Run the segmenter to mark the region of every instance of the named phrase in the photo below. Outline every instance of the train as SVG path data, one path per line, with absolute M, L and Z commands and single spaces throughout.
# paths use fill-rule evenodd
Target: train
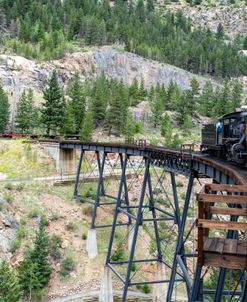
M 202 128 L 200 149 L 201 153 L 207 154 L 212 157 L 229 161 L 247 167 L 247 107 L 243 106 L 234 112 L 226 114 L 222 116 L 217 120 L 216 124 L 207 124 Z M 4 133 L 0 134 L 0 138 L 26 138 L 37 139 L 41 138 L 50 139 L 66 139 L 79 140 L 80 136 L 77 134 L 67 134 L 62 137 L 53 135 L 22 134 L 12 133 Z M 141 146 L 146 145 L 146 142 L 141 142 Z M 131 143 L 126 141 L 125 143 Z
M 226 114 L 222 116 L 217 120 L 216 124 L 208 124 L 203 127 L 201 135 L 201 152 L 209 154 L 211 156 L 226 160 L 237 164 L 246 166 L 247 162 L 247 144 L 246 140 L 247 132 L 247 107 L 241 107 L 241 108 L 231 113 Z

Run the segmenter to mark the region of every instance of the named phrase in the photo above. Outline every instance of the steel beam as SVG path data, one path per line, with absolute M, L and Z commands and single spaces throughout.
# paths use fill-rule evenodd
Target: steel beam
M 171 302 L 173 291 L 176 276 L 177 272 L 177 264 L 178 264 L 177 260 L 177 256 L 180 255 L 183 248 L 183 239 L 185 228 L 185 226 L 187 219 L 188 210 L 190 202 L 193 185 L 194 177 L 194 172 L 192 169 L 191 172 L 189 179 L 186 195 L 183 211 L 182 217 L 180 225 L 177 243 L 176 249 L 174 257 L 173 263 L 170 280 L 166 300 L 166 302 Z
M 77 171 L 75 183 L 74 192 L 74 197 L 75 199 L 78 195 L 78 189 L 80 177 L 80 174 L 82 162 L 84 155 L 84 151 L 85 150 L 81 149 L 79 161 Z

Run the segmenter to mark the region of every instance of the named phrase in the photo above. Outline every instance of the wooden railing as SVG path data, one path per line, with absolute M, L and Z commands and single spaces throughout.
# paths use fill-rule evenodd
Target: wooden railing
M 247 218 L 247 186 L 208 184 L 203 187 L 201 192 L 197 194 L 197 199 L 199 203 L 199 207 L 197 224 L 198 228 L 198 266 L 209 265 L 220 267 L 241 269 L 247 269 L 247 240 L 239 240 L 237 235 L 235 239 L 215 237 L 211 238 L 209 236 L 210 230 L 229 230 L 243 233 L 247 233 L 247 220 L 243 219 L 240 223 L 236 219 L 220 220 L 222 219 L 214 220 L 214 215 L 220 215 L 217 217 L 222 218 L 228 216 L 238 218 L 243 217 Z

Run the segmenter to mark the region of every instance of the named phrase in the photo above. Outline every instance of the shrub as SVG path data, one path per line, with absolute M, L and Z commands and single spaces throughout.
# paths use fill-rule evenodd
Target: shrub
M 3 197 L 6 202 L 10 204 L 12 204 L 14 200 L 14 199 L 13 195 L 9 192 L 5 192 Z
M 28 213 L 28 217 L 31 218 L 35 218 L 39 217 L 40 213 L 39 209 L 35 208 L 33 209 L 31 209 Z
M 56 221 L 60 218 L 60 214 L 56 212 L 53 212 L 50 219 L 52 221 Z
M 65 227 L 67 231 L 75 231 L 79 228 L 77 226 L 74 222 L 70 222 L 66 224 Z
M 88 216 L 89 216 L 89 217 L 93 215 L 93 213 L 94 209 L 92 205 L 89 205 L 85 207 L 85 209 L 84 207 L 82 211 L 83 215 Z
M 17 238 L 11 242 L 10 248 L 10 252 L 13 253 L 14 253 L 20 248 L 21 244 L 21 240 L 18 238 Z
M 9 190 L 13 190 L 13 184 L 11 183 L 6 183 L 4 187 L 5 189 Z
M 136 286 L 137 288 L 138 289 L 147 294 L 151 292 L 151 288 L 150 285 L 146 284 L 142 285 L 138 285 Z
M 86 240 L 87 239 L 87 235 L 88 234 L 84 233 L 82 235 L 82 240 Z
M 20 183 L 16 185 L 16 190 L 18 191 L 22 191 L 24 188 L 24 184 Z
M 75 263 L 72 256 L 67 255 L 63 260 L 61 267 L 60 274 L 64 277 L 68 276 L 75 268 Z
M 179 180 L 178 182 L 177 180 L 176 186 L 179 187 L 183 187 L 184 185 L 184 183 L 183 182 Z
M 6 260 L 4 260 L 0 262 L 0 301 L 3 302 L 14 302 L 19 301 L 19 300 L 21 296 L 21 291 L 17 277 L 15 273 L 10 267 Z
M 113 261 L 117 261 L 124 260 L 125 258 L 125 254 L 124 245 L 121 243 L 118 244 L 116 249 L 111 257 L 112 262 Z
M 52 259 L 57 260 L 61 258 L 61 253 L 60 249 L 62 244 L 62 240 L 61 237 L 55 234 L 51 236 L 49 240 L 50 250 L 50 257 L 51 255 Z

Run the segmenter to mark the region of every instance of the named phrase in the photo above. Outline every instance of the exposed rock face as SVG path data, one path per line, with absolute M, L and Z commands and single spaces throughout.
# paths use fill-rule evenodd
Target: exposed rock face
M 136 77 L 140 82 L 142 78 L 146 86 L 149 87 L 152 85 L 163 84 L 167 86 L 172 79 L 182 90 L 190 88 L 190 82 L 194 75 L 179 68 L 167 64 L 163 64 L 148 60 L 133 54 L 125 52 L 119 52 L 110 47 L 104 47 L 83 53 L 74 53 L 68 55 L 63 59 L 50 62 L 46 62 L 38 64 L 33 61 L 17 56 L 0 55 L 0 78 L 5 89 L 17 94 L 25 89 L 30 88 L 38 92 L 42 92 L 53 69 L 56 68 L 58 72 L 60 83 L 64 84 L 78 71 L 83 79 L 93 77 L 103 72 L 109 77 L 115 79 L 122 80 L 126 83 L 131 84 Z M 206 78 L 195 76 L 202 86 L 205 82 Z
M 0 259 L 5 258 L 10 259 L 12 254 L 11 253 L 11 245 L 15 238 L 16 234 L 17 223 L 15 222 L 11 216 L 11 215 L 6 212 L 0 212 Z
M 225 33 L 233 38 L 240 34 L 241 35 L 247 35 L 247 6 L 243 7 L 237 8 L 230 6 L 225 6 L 221 7 L 199 7 L 201 9 L 188 7 L 183 9 L 184 14 L 190 17 L 195 24 L 202 26 L 207 27 L 216 33 L 217 28 L 220 23 L 224 26 Z

